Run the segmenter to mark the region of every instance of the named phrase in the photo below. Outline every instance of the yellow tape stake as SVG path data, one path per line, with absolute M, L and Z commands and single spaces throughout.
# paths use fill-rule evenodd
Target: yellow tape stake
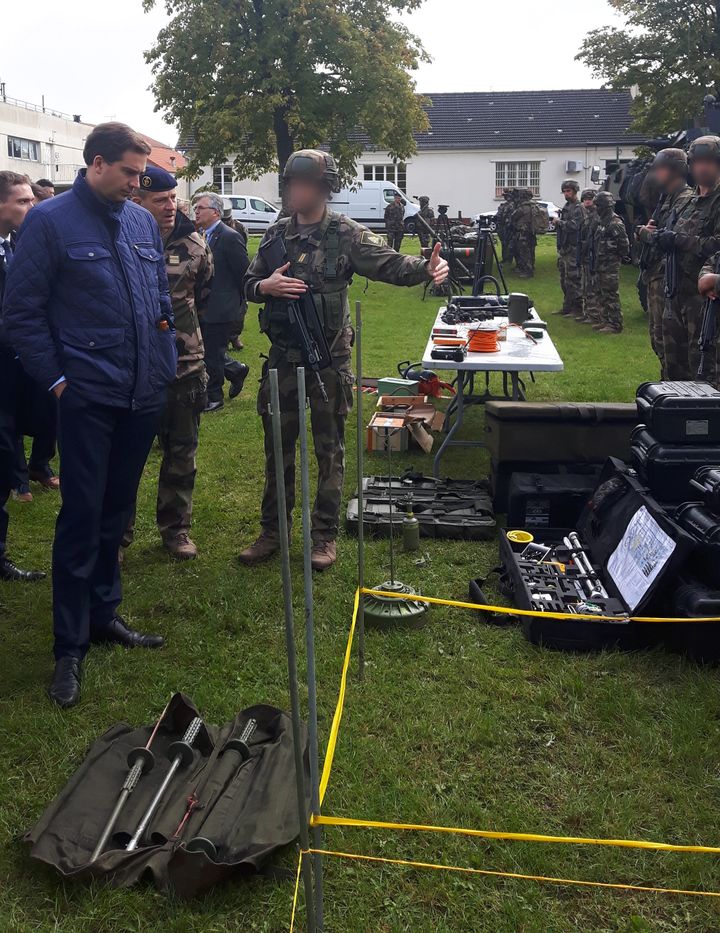
M 289 926 L 290 933 L 293 933 L 295 923 L 299 894 L 299 887 L 301 874 L 302 862 L 304 855 L 303 849 L 300 849 L 298 857 L 298 861 L 295 880 L 290 927 Z
M 646 623 L 720 623 L 720 617 L 638 617 L 610 616 L 576 613 L 545 612 L 538 610 L 525 610 L 502 606 L 495 606 L 423 596 L 418 594 L 412 596 L 412 601 L 423 602 L 434 605 L 440 605 L 519 616 L 536 617 L 563 620 L 570 619 L 621 624 L 625 622 Z M 408 599 L 407 594 L 374 590 L 363 588 L 362 593 L 388 598 L 398 599 Z
M 638 840 L 611 839 L 587 837 L 557 836 L 531 833 L 482 830 L 468 828 L 393 822 L 328 816 L 311 817 L 311 825 L 318 825 L 378 829 L 404 831 L 417 831 L 464 835 L 495 840 L 606 846 L 674 852 L 684 852 L 720 854 L 720 848 L 702 845 L 687 845 Z
M 484 876 L 558 884 L 618 890 L 718 898 L 720 892 L 680 889 L 602 882 L 546 876 L 542 876 L 447 865 L 440 863 L 430 863 L 408 860 L 388 858 L 336 851 L 311 849 L 310 852 L 322 855 L 366 862 L 436 870 L 450 871 Z

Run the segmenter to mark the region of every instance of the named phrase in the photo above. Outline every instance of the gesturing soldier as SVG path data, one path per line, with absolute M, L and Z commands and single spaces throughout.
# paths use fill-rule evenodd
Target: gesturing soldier
M 158 434 L 163 454 L 159 478 L 156 516 L 158 527 L 166 549 L 177 559 L 197 558 L 197 547 L 189 537 L 195 479 L 200 415 L 206 404 L 207 375 L 204 360 L 204 349 L 199 320 L 208 302 L 213 274 L 212 253 L 189 219 L 177 209 L 175 176 L 162 169 L 150 166 L 140 177 L 140 186 L 134 200 L 150 211 L 157 221 L 163 239 L 165 260 L 175 321 L 178 356 L 177 377 L 168 390 L 167 402 Z
M 294 503 L 295 473 L 295 448 L 299 428 L 295 368 L 302 363 L 302 355 L 294 338 L 287 312 L 287 301 L 301 296 L 308 288 L 315 295 L 331 350 L 332 366 L 319 372 L 328 398 L 324 399 L 315 379 L 308 382 L 312 430 L 318 467 L 318 488 L 312 516 L 312 566 L 320 571 L 334 564 L 344 472 L 344 433 L 346 417 L 352 405 L 351 347 L 353 338 L 347 289 L 354 274 L 396 285 L 412 286 L 429 280 L 441 285 L 448 276 L 448 263 L 439 257 L 440 245 L 436 244 L 430 260 L 400 255 L 380 237 L 350 219 L 327 208 L 330 193 L 339 190 L 339 177 L 334 157 L 317 150 L 300 150 L 289 157 L 283 175 L 291 216 L 280 219 L 265 235 L 264 241 L 281 236 L 290 262 L 278 269 L 268 268 L 261 252 L 253 260 L 246 276 L 247 300 L 265 303 L 260 312 L 260 328 L 270 338 L 271 346 L 258 397 L 258 411 L 262 417 L 265 437 L 266 479 L 262 507 L 262 535 L 239 555 L 242 562 L 252 566 L 272 556 L 279 549 L 278 506 L 276 496 L 272 428 L 268 413 L 269 391 L 267 368 L 278 369 L 282 417 L 283 455 L 289 521 Z

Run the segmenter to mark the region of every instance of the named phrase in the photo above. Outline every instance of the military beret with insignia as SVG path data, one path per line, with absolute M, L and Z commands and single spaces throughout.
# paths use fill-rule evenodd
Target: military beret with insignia
M 162 192 L 171 190 L 177 187 L 177 181 L 174 175 L 167 171 L 161 168 L 153 166 L 148 166 L 144 172 L 140 174 L 140 187 L 146 191 Z

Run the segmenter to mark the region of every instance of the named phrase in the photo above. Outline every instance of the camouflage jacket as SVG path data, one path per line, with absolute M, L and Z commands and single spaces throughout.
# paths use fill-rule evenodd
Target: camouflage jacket
M 720 274 L 718 270 L 720 267 L 720 251 L 706 260 L 699 274 L 698 280 L 699 279 L 706 275 L 716 275 Z
M 560 216 L 555 225 L 557 233 L 557 249 L 560 254 L 574 253 L 577 246 L 577 238 L 584 221 L 585 209 L 579 200 L 565 203 L 560 212 Z
M 685 295 L 697 295 L 697 280 L 704 263 L 720 250 L 720 183 L 706 195 L 701 195 L 696 188 L 688 199 L 679 209 L 672 229 L 676 232 L 675 249 L 679 271 L 679 292 Z
M 515 210 L 515 204 L 510 200 L 504 200 L 498 207 L 495 218 L 497 233 L 502 236 L 510 230 L 510 223 L 511 217 Z
M 435 213 L 433 209 L 428 205 L 421 207 L 418 213 L 427 221 L 434 220 L 435 218 Z
M 598 213 L 593 204 L 590 208 L 583 207 L 583 222 L 577 233 L 577 257 L 579 264 L 589 267 L 591 266 L 594 253 L 595 243 L 595 236 L 599 221 Z
M 610 219 L 606 220 L 598 214 L 597 225 L 594 234 L 594 246 L 595 258 L 594 270 L 603 269 L 616 264 L 630 255 L 630 249 L 629 240 L 624 222 L 618 215 L 613 213 Z
M 205 372 L 203 341 L 200 329 L 200 318 L 208 301 L 213 274 L 213 261 L 210 249 L 186 216 L 178 211 L 175 226 L 165 240 L 164 254 L 175 321 L 178 356 L 177 378 L 181 379 Z
M 645 281 L 651 278 L 661 277 L 664 273 L 664 256 L 653 244 L 655 233 L 647 232 L 642 226 L 636 237 L 643 247 L 642 257 L 643 275 Z M 676 191 L 663 198 L 653 215 L 658 231 L 664 230 L 668 225 L 673 213 L 680 213 L 691 197 L 693 192 L 689 186 L 683 185 Z
M 384 238 L 343 215 L 328 209 L 322 221 L 308 230 L 299 231 L 294 217 L 283 218 L 268 229 L 261 244 L 277 236 L 283 237 L 291 266 L 289 274 L 308 283 L 322 314 L 326 332 L 334 357 L 347 360 L 350 355 L 352 332 L 347 288 L 355 274 L 394 285 L 411 286 L 426 282 L 428 277 L 426 260 L 400 254 L 388 246 Z M 287 313 L 287 301 L 263 297 L 258 290 L 259 283 L 274 271 L 268 268 L 262 255 L 259 251 L 249 266 L 245 281 L 245 292 L 249 301 L 265 303 L 260 312 L 260 326 L 275 346 L 295 349 Z
M 404 225 L 405 209 L 404 205 L 393 202 L 386 207 L 384 214 L 384 218 L 386 229 L 390 232 L 400 232 L 404 230 Z
M 521 201 L 512 214 L 510 218 L 510 222 L 516 234 L 525 237 L 536 237 L 534 224 L 535 206 L 531 200 L 526 201 Z

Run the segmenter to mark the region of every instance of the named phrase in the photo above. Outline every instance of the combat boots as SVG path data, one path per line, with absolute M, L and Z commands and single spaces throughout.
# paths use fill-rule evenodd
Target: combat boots
M 185 531 L 174 536 L 165 538 L 163 544 L 172 557 L 178 560 L 189 560 L 196 559 L 198 555 L 198 551 L 197 547 Z
M 337 549 L 335 541 L 326 541 L 313 544 L 311 555 L 311 565 L 313 570 L 321 572 L 331 567 L 337 561 Z
M 262 533 L 255 542 L 246 548 L 239 554 L 238 558 L 241 563 L 247 566 L 254 566 L 267 560 L 277 553 L 280 547 L 279 540 L 277 537 Z

